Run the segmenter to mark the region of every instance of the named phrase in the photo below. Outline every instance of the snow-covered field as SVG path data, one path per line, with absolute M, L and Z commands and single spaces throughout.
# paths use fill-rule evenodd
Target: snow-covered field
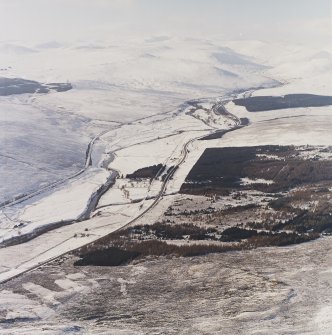
M 326 72 L 332 64 L 332 59 L 328 51 L 308 51 L 302 47 L 285 47 L 279 56 L 262 59 L 262 49 L 273 52 L 280 46 L 257 42 L 212 42 L 171 38 L 151 40 L 135 40 L 129 45 L 124 43 L 99 45 L 59 45 L 47 48 L 24 48 L 10 44 L 2 45 L 0 56 L 5 67 L 4 76 L 28 78 L 44 82 L 71 82 L 74 88 L 70 91 L 45 94 L 17 95 L 0 98 L 1 134 L 1 176 L 2 200 L 10 203 L 1 209 L 1 238 L 5 240 L 16 235 L 29 234 L 37 228 L 57 222 L 75 220 L 86 210 L 91 195 L 101 186 L 114 170 L 124 177 L 140 168 L 161 163 L 170 168 L 180 161 L 184 144 L 216 129 L 229 129 L 235 126 L 234 121 L 213 112 L 213 104 L 231 98 L 233 91 L 248 90 L 238 96 L 296 93 L 326 94 L 331 80 Z M 206 141 L 194 141 L 189 145 L 187 158 L 167 187 L 167 193 L 177 192 L 191 167 L 206 147 L 275 144 L 308 144 L 329 145 L 331 141 L 330 125 L 332 120 L 332 107 L 302 108 L 249 114 L 245 108 L 228 102 L 225 108 L 238 117 L 250 119 L 250 126 L 228 133 L 221 139 Z M 155 181 L 150 186 L 145 182 L 130 186 L 129 182 L 119 181 L 100 200 L 98 206 L 102 208 L 156 196 L 162 183 Z M 184 101 L 205 97 L 194 111 Z M 86 157 L 89 148 L 91 156 L 91 168 Z M 20 202 L 14 200 L 27 194 Z
M 137 222 L 143 224 L 156 221 L 171 204 L 191 168 L 207 147 L 262 145 L 266 144 L 331 145 L 332 107 L 323 107 L 291 109 L 249 114 L 244 108 L 226 101 L 236 96 L 265 95 L 280 95 L 292 93 L 330 94 L 332 61 L 331 50 L 308 50 L 304 47 L 293 47 L 269 44 L 261 42 L 193 40 L 171 38 L 138 40 L 90 45 L 79 44 L 42 48 L 31 47 L 25 48 L 11 44 L 0 45 L 0 76 L 32 79 L 44 83 L 69 81 L 73 86 L 72 90 L 65 92 L 0 97 L 0 203 L 9 202 L 0 208 L 0 241 L 30 233 L 39 228 L 58 222 L 74 221 L 70 224 L 48 232 L 26 243 L 0 249 L 0 282 L 59 255 L 97 239 L 129 223 L 152 204 L 164 184 L 159 180 L 133 181 L 126 179 L 126 175 L 138 169 L 160 163 L 169 168 L 182 162 L 165 189 L 166 196 Z M 0 316 L 7 320 L 20 320 L 29 322 L 22 329 L 21 334 L 36 333 L 37 327 L 47 325 L 46 334 L 85 332 L 102 334 L 103 328 L 69 323 L 60 327 L 52 322 L 60 317 L 53 310 L 78 292 L 86 294 L 98 288 L 95 278 L 79 279 L 85 274 L 79 273 L 76 277 L 69 273 L 57 279 L 55 293 L 52 287 L 45 288 L 37 285 L 34 280 L 25 282 L 20 293 L 8 288 L 0 292 Z M 283 319 L 283 308 L 287 308 L 294 298 L 291 290 L 284 290 L 281 283 L 274 291 L 273 284 L 280 279 L 278 264 L 274 264 L 271 273 L 264 274 L 255 290 L 271 289 L 267 295 L 258 295 L 254 311 L 241 306 L 241 313 L 224 320 L 229 330 L 238 322 L 246 326 L 253 318 L 260 318 L 265 326 L 261 333 L 273 333 L 273 325 Z M 296 309 L 299 331 L 303 330 L 300 314 L 312 315 L 309 334 L 328 334 L 330 304 L 307 307 L 310 297 L 304 296 L 306 310 Z M 220 139 L 205 141 L 195 140 L 218 129 L 230 129 L 236 125 L 234 120 L 214 113 L 212 107 L 220 101 L 225 101 L 225 108 L 239 118 L 249 118 L 249 126 L 227 133 Z M 74 222 L 85 211 L 91 197 L 115 171 L 121 177 L 101 198 L 90 220 Z M 207 319 L 198 317 L 190 333 L 201 333 L 208 325 L 210 334 L 219 332 L 220 316 Z M 292 273 L 284 268 L 285 278 L 303 294 L 305 286 L 299 278 L 302 270 Z M 308 271 L 312 285 L 315 271 L 325 278 L 323 268 L 327 265 L 323 262 Z M 325 239 L 323 245 L 319 240 L 311 244 L 318 254 L 330 244 L 330 239 Z M 192 106 L 184 102 L 202 98 L 200 108 L 192 112 Z M 283 255 L 286 259 L 290 249 L 272 250 L 268 256 Z M 299 257 L 307 258 L 305 247 L 299 246 L 297 250 Z M 190 276 L 198 271 L 197 276 L 203 280 L 201 267 L 190 270 Z M 132 333 L 125 328 L 113 329 L 114 334 Z M 122 296 L 127 296 L 126 282 L 120 282 Z M 225 301 L 216 301 L 215 310 L 224 306 Z M 25 195 L 35 195 L 18 202 L 16 198 Z M 260 258 L 269 251 L 255 251 Z M 268 305 L 267 312 L 262 310 L 262 300 Z M 274 280 L 266 284 L 265 276 L 272 276 Z M 37 299 L 26 297 L 26 292 L 33 294 Z M 322 283 L 313 294 L 326 287 Z M 248 333 L 255 334 L 252 323 Z M 91 161 L 86 159 L 87 152 L 91 154 Z M 6 327 L 3 334 L 8 334 L 10 327 Z M 200 307 L 192 306 L 192 313 Z M 40 322 L 36 328 L 31 322 Z M 206 306 L 202 296 L 201 305 Z
M 187 100 L 209 96 L 205 105 L 213 104 L 215 97 L 225 95 L 235 89 L 245 89 L 249 87 L 273 86 L 278 83 L 265 74 L 267 67 L 256 62 L 254 58 L 243 55 L 218 43 L 214 44 L 206 41 L 173 38 L 164 40 L 134 40 L 131 44 L 118 42 L 99 45 L 61 45 L 38 48 L 5 43 L 0 50 L 0 60 L 4 70 L 1 75 L 11 78 L 15 77 L 31 79 L 44 83 L 69 81 L 74 89 L 64 92 L 52 92 L 48 94 L 30 94 L 14 95 L 0 98 L 1 135 L 0 153 L 1 165 L 1 201 L 6 206 L 1 208 L 1 238 L 6 239 L 17 234 L 29 233 L 39 226 L 61 221 L 74 220 L 82 214 L 93 190 L 101 186 L 109 170 L 115 170 L 124 175 L 142 167 L 160 163 L 172 166 L 177 159 L 185 142 L 215 128 L 232 128 L 232 122 L 209 112 L 208 108 L 197 110 L 193 116 L 189 115 L 184 104 Z M 86 155 L 90 147 L 93 170 L 87 166 Z M 81 199 L 72 200 L 70 206 L 64 204 L 65 200 L 79 193 Z M 85 171 L 91 178 L 81 178 L 79 174 Z M 116 200 L 115 193 L 107 198 Z
M 0 192 L 0 203 L 44 186 L 50 183 L 65 178 L 78 171 L 85 163 L 86 142 L 89 142 L 89 133 L 85 133 L 84 124 L 84 119 L 71 115 L 66 119 L 54 110 L 40 110 L 34 107 L 30 102 L 32 98 L 25 95 L 21 96 L 0 97 L 0 171 L 1 175 Z M 57 95 L 62 93 L 53 93 Z

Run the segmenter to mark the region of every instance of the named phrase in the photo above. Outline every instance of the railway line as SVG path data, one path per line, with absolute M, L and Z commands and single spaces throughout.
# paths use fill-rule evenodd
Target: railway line
M 162 199 L 166 191 L 168 183 L 172 178 L 177 170 L 185 161 L 189 152 L 188 148 L 194 141 L 202 139 L 207 136 L 206 134 L 195 137 L 189 140 L 183 144 L 180 156 L 177 163 L 168 171 L 166 177 L 165 177 L 160 190 L 158 194 L 150 205 L 123 226 L 111 232 L 110 234 L 125 228 L 133 224 L 154 208 Z M 48 259 L 26 269 L 19 270 L 20 266 L 30 262 L 45 254 L 56 247 L 68 242 L 68 239 L 45 251 L 17 266 L 14 269 L 20 271 L 0 281 L 0 284 L 4 284 L 14 279 L 48 264 L 59 258 L 76 251 L 84 246 L 94 243 L 98 243 L 99 240 L 104 239 L 107 234 L 78 247 L 66 251 Z M 223 102 L 215 104 L 212 111 L 220 113 L 234 122 L 234 128 L 237 129 L 243 126 L 240 119 L 227 111 Z M 88 150 L 87 160 L 91 158 L 92 149 Z M 221 130 L 213 129 L 210 134 L 213 134 Z M 227 132 L 235 130 L 232 128 L 224 131 Z M 96 139 L 95 138 L 91 144 L 92 146 Z

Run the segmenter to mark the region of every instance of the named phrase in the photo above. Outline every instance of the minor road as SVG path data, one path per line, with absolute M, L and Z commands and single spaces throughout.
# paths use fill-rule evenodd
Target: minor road
M 188 149 L 193 142 L 197 140 L 203 139 L 207 135 L 200 135 L 200 136 L 193 138 L 189 140 L 183 144 L 180 156 L 177 164 L 172 167 L 167 173 L 166 177 L 165 177 L 160 190 L 158 194 L 154 200 L 150 205 L 120 228 L 113 231 L 111 234 L 133 224 L 140 219 L 147 213 L 153 209 L 162 199 L 165 193 L 168 184 L 171 179 L 174 175 L 177 170 L 185 161 L 188 155 L 189 150 Z M 50 250 L 55 248 L 53 247 L 37 255 L 37 256 L 25 261 L 15 268 L 15 273 L 4 276 L 0 283 L 3 284 L 13 279 L 21 276 L 26 273 L 30 272 L 55 260 L 67 254 L 75 251 L 87 245 L 96 243 L 110 234 L 105 235 L 97 238 L 96 239 L 78 247 L 74 247 L 70 250 L 65 252 L 60 252 L 58 255 L 51 257 L 44 261 L 38 262 L 38 258 L 44 254 L 46 254 Z M 224 131 L 228 132 L 241 127 L 241 121 L 234 115 L 227 111 L 223 103 L 222 103 L 218 103 L 213 107 L 215 111 L 221 112 L 226 117 L 230 119 L 234 122 L 235 127 Z M 28 268 L 24 267 L 20 268 L 21 264 L 22 265 L 33 261 L 36 260 L 35 264 Z M 214 129 L 210 134 L 213 134 L 219 131 Z M 62 242 L 55 247 L 58 247 L 67 241 Z M 91 150 L 90 153 L 91 156 Z

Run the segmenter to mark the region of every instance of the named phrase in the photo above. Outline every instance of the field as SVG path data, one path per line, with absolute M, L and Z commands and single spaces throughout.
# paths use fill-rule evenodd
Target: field
M 332 108 L 330 97 L 332 57 L 330 52 L 303 46 L 285 45 L 246 40 L 228 41 L 202 38 L 190 39 L 182 37 L 117 39 L 110 35 L 110 40 L 90 44 L 80 41 L 44 48 L 0 43 L 1 73 L 6 79 L 0 98 L 0 246 L 0 335 L 105 334 L 109 335 L 176 334 L 274 335 L 289 334 L 329 335 L 331 327 L 331 226 Z

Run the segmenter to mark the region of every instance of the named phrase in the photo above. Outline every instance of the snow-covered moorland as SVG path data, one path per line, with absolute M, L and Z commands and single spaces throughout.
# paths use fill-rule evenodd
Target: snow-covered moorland
M 185 159 L 168 186 L 169 193 L 178 191 L 187 173 L 206 147 L 257 144 L 330 144 L 331 107 L 289 109 L 264 113 L 251 113 L 229 101 L 236 96 L 271 95 L 290 93 L 304 93 L 327 94 L 330 78 L 325 72 L 332 64 L 329 51 L 313 51 L 300 47 L 275 45 L 256 41 L 212 41 L 168 37 L 170 38 L 132 40 L 130 44 L 119 41 L 100 44 L 50 45 L 46 47 L 22 47 L 12 44 L 3 44 L 0 52 L 4 77 L 28 78 L 44 83 L 69 81 L 73 87 L 70 91 L 1 96 L 0 101 L 0 113 L 2 120 L 1 160 L 2 198 L 0 233 L 2 241 L 9 241 L 14 237 L 32 236 L 43 227 L 58 227 L 60 222 L 69 223 L 85 218 L 96 208 L 90 206 L 91 198 L 96 193 L 97 215 L 111 215 L 115 205 L 129 205 L 133 202 L 143 201 L 139 208 L 144 209 L 150 198 L 157 195 L 162 185 L 161 181 L 155 180 L 151 184 L 141 183 L 134 185 L 124 177 L 138 169 L 156 164 L 164 164 L 168 169 L 180 163 L 185 143 L 189 144 Z M 220 129 L 230 129 L 237 126 L 236 120 L 216 113 L 213 106 L 218 102 L 236 117 L 250 119 L 250 126 L 225 135 L 222 139 L 207 141 L 189 141 Z M 107 180 L 116 174 L 121 178 L 100 198 L 98 194 Z M 282 57 L 271 57 L 277 47 L 282 49 Z M 262 49 L 271 54 L 270 58 L 262 59 Z
M 5 240 L 17 234 L 24 235 L 43 225 L 61 221 L 78 219 L 88 205 L 91 194 L 101 187 L 109 173 L 106 169 L 113 169 L 124 175 L 144 166 L 166 162 L 171 165 L 172 155 L 186 139 L 214 128 L 228 128 L 232 126 L 232 122 L 216 116 L 210 118 L 207 110 L 198 110 L 194 118 L 186 113 L 185 101 L 195 98 L 212 97 L 211 101 L 234 90 L 245 89 L 249 87 L 274 86 L 279 83 L 264 73 L 269 67 L 258 63 L 253 58 L 236 52 L 222 44 L 201 40 L 170 38 L 137 40 L 126 43 L 93 45 L 79 44 L 29 48 L 7 43 L 2 45 L 0 55 L 3 70 L 0 75 L 6 78 L 25 78 L 35 80 L 41 83 L 70 82 L 74 88 L 68 91 L 1 96 L 0 100 L 1 138 L 1 235 Z M 64 208 L 63 201 L 70 198 L 70 209 Z M 74 196 L 77 185 L 80 197 Z M 88 174 L 89 178 L 82 177 L 82 173 Z
M 207 147 L 262 145 L 266 144 L 331 145 L 332 106 L 281 110 L 253 114 L 230 101 L 234 98 L 256 95 L 282 95 L 292 93 L 330 94 L 331 78 L 328 74 L 332 67 L 331 50 L 312 50 L 302 46 L 290 46 L 251 41 L 213 41 L 168 37 L 93 44 L 78 43 L 74 45 L 50 44 L 45 47 L 23 46 L 7 43 L 0 46 L 1 77 L 30 79 L 43 83 L 71 83 L 73 87 L 70 91 L 0 96 L 0 179 L 1 183 L 0 242 L 17 241 L 45 227 L 56 228 L 23 244 L 0 248 L 0 281 L 8 280 L 66 252 L 95 240 L 133 221 L 143 224 L 157 221 L 172 203 L 190 169 Z M 104 277 L 84 279 L 82 274 L 67 273 L 50 286 L 35 284 L 35 279 L 22 281 L 22 292 L 16 292 L 9 286 L 0 293 L 0 300 L 4 303 L 1 312 L 1 322 L 6 326 L 5 332 L 16 327 L 18 322 L 25 322 L 25 334 L 37 330 L 31 322 L 39 322 L 37 327 L 49 324 L 48 333 L 84 332 L 87 328 L 92 334 L 96 327 L 70 321 L 60 328 L 49 321 L 59 318 L 54 311 L 62 302 L 79 293 L 95 292 Z M 260 278 L 256 284 L 257 273 L 249 274 L 254 293 L 269 288 L 267 296 L 256 295 L 256 310 L 249 312 L 244 305 L 234 315 L 229 311 L 228 325 L 231 329 L 237 320 L 249 323 L 251 334 L 255 333 L 253 318 L 261 318 L 268 333 L 273 327 L 273 322 L 285 316 L 282 309 L 295 299 L 292 289 L 301 293 L 300 299 L 307 305 L 304 284 L 298 280 L 298 272 L 290 274 L 288 268 L 282 269 L 290 289 L 285 289 L 278 273 L 279 265 L 274 263 L 270 272 L 259 272 Z M 179 167 L 165 185 L 161 178 L 149 180 L 132 180 L 126 177 L 136 170 L 161 163 L 169 170 Z M 324 308 L 319 303 L 305 310 L 306 316 L 312 312 L 314 316 L 309 333 L 327 334 L 330 304 L 324 300 Z M 229 130 L 237 127 L 240 118 L 249 118 L 249 125 L 226 134 L 221 138 L 205 141 L 199 139 L 217 130 Z M 315 273 L 322 273 L 318 280 L 323 280 L 330 269 L 328 260 L 304 271 L 310 275 L 309 281 L 315 281 Z M 196 275 L 203 281 L 204 264 L 188 265 L 189 276 Z M 121 274 L 118 281 L 121 295 L 127 297 L 133 283 L 124 281 Z M 208 321 L 210 333 L 219 332 L 220 316 L 216 314 Z M 207 322 L 202 315 L 191 331 L 199 333 L 204 331 Z M 290 249 L 274 250 L 264 252 L 274 259 L 275 255 L 287 258 Z M 322 246 L 318 240 L 312 243 L 319 256 L 331 239 L 325 239 Z M 232 292 L 246 292 L 245 285 L 238 287 L 229 287 L 230 299 L 237 299 Z M 216 104 L 234 115 L 216 114 Z M 261 267 L 255 260 L 262 258 L 259 250 L 254 253 L 252 264 Z M 125 333 L 131 326 L 120 324 L 121 330 L 114 328 L 114 332 Z M 306 247 L 300 246 L 296 249 L 299 257 L 306 255 Z M 227 305 L 227 301 L 216 301 L 214 312 L 221 306 Z M 241 254 L 243 265 L 242 270 L 247 273 L 246 257 Z M 267 312 L 261 310 L 260 302 L 267 300 Z M 158 203 L 153 203 L 162 190 L 165 195 Z M 303 330 L 300 317 L 296 320 L 299 331 Z M 32 293 L 36 300 L 25 296 L 26 292 Z M 326 287 L 322 283 L 313 294 Z M 303 312 L 292 305 L 298 316 Z M 97 199 L 95 206 L 90 206 L 92 198 Z M 98 193 L 108 181 L 110 186 Z M 202 295 L 202 306 L 207 303 Z M 199 307 L 192 306 L 192 313 Z M 249 184 L 253 180 L 242 180 Z

